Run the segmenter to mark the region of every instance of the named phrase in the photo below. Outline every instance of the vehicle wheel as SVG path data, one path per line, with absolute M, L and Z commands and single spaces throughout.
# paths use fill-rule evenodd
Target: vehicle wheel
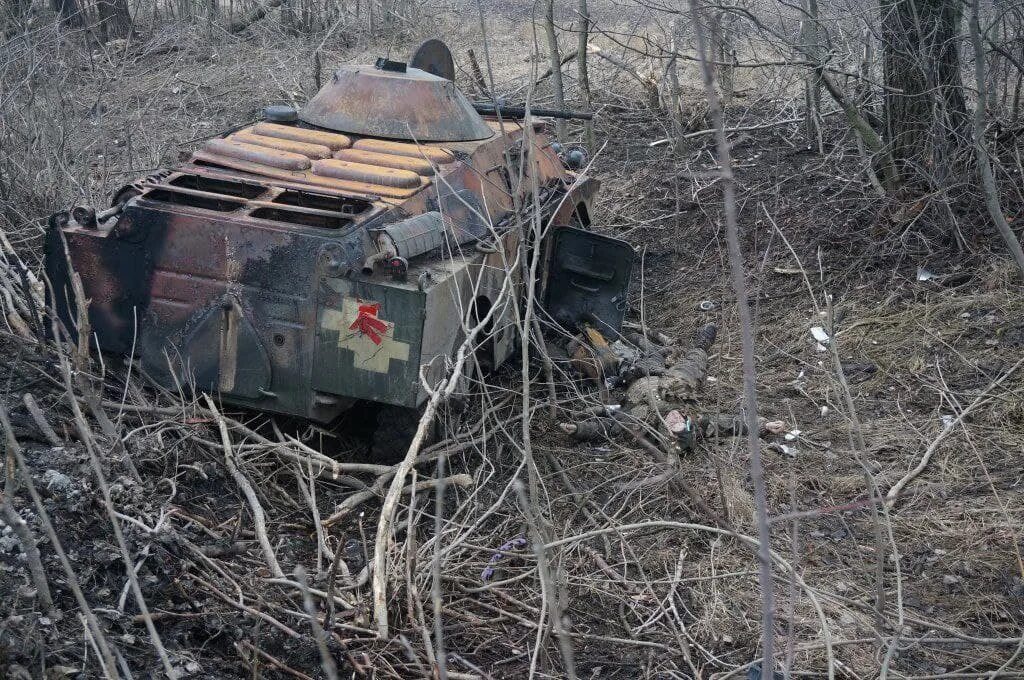
M 384 405 L 377 410 L 377 425 L 372 437 L 371 456 L 382 463 L 397 463 L 403 459 L 417 431 L 422 414 L 424 409 Z M 435 430 L 432 423 L 423 442 L 424 448 L 435 440 Z

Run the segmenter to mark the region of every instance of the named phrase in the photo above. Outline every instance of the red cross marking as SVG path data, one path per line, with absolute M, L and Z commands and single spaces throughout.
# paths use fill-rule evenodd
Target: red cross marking
M 366 336 L 375 344 L 379 345 L 382 341 L 382 337 L 386 332 L 388 328 L 387 324 L 378 318 L 380 305 L 376 303 L 369 303 L 367 304 L 360 304 L 358 308 L 358 316 L 348 329 L 351 330 L 357 330 L 361 333 Z

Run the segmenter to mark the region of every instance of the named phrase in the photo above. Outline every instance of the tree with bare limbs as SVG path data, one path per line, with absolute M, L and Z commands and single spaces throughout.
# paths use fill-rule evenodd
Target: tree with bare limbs
M 962 80 L 960 51 L 962 43 L 961 29 L 963 10 L 960 0 L 881 0 L 880 4 L 884 82 L 884 124 L 891 155 L 903 180 L 917 183 L 933 173 L 935 165 L 955 162 L 958 151 L 969 149 L 970 121 L 966 107 Z

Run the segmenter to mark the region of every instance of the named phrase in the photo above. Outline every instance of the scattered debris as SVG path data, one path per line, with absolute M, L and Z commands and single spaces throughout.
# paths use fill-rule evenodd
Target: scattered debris
M 481 573 L 480 580 L 484 582 L 488 581 L 494 576 L 497 565 L 505 558 L 507 554 L 515 550 L 521 549 L 526 546 L 527 542 L 525 537 L 519 536 L 503 544 L 490 558 L 487 565 Z
M 43 475 L 43 481 L 47 489 L 54 492 L 66 495 L 73 491 L 75 487 L 70 477 L 54 469 L 47 469 Z
M 778 452 L 794 459 L 800 451 L 794 447 L 778 442 L 773 442 L 768 444 L 766 448 L 769 450 Z

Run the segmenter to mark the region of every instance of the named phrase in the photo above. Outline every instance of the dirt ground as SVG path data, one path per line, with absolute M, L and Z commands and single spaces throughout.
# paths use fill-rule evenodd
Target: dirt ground
M 219 434 L 207 411 L 158 393 L 111 362 L 101 393 L 117 436 L 94 424 L 98 450 L 145 600 L 176 672 L 195 678 L 326 677 L 291 566 L 303 564 L 315 590 L 337 581 L 337 601 L 317 596 L 317 617 L 335 608 L 328 644 L 343 677 L 426 677 L 441 630 L 450 677 L 692 678 L 759 678 L 761 601 L 754 550 L 735 535 L 756 536 L 745 438 L 706 438 L 682 457 L 675 475 L 628 436 L 579 444 L 556 426 L 601 401 L 595 387 L 572 375 L 558 381 L 556 422 L 536 411 L 530 428 L 545 512 L 546 556 L 555 584 L 542 582 L 515 480 L 524 480 L 518 364 L 502 370 L 461 418 L 476 439 L 447 458 L 447 473 L 468 474 L 473 484 L 450 488 L 439 506 L 429 494 L 403 500 L 393 563 L 395 638 L 374 638 L 366 576 L 380 492 L 329 529 L 327 542 L 339 557 L 334 574 L 321 556 L 310 504 L 324 517 L 374 479 L 353 473 L 309 485 L 305 470 L 276 459 L 274 437 L 344 460 L 360 459 L 348 437 L 233 410 L 232 440 L 260 487 L 285 581 L 266 574 L 248 507 L 218 452 Z M 755 313 L 759 416 L 785 425 L 762 439 L 775 551 L 776 645 L 791 677 L 1024 678 L 1024 566 L 1020 534 L 1024 512 L 1024 383 L 1018 370 L 1024 339 L 1022 283 L 986 226 L 981 207 L 965 199 L 956 211 L 970 251 L 959 252 L 941 208 L 923 196 L 876 197 L 868 183 L 853 140 L 834 116 L 826 130 L 823 155 L 809 149 L 797 122 L 732 135 L 748 296 Z M 3 232 L 23 261 L 39 267 L 43 217 L 79 202 L 103 205 L 120 185 L 180 159 L 203 139 L 254 117 L 266 103 L 305 101 L 314 91 L 316 47 L 325 73 L 333 64 L 406 54 L 426 37 L 443 37 L 464 67 L 467 47 L 490 57 L 498 89 L 514 101 L 527 89 L 543 37 L 516 3 L 488 5 L 486 53 L 474 5 L 457 6 L 390 37 L 328 36 L 320 46 L 266 23 L 235 37 L 198 22 L 162 22 L 137 42 L 84 51 L 42 21 L 30 35 L 9 37 L 7 84 L 31 78 L 36 90 L 13 89 L 5 105 L 4 181 Z M 710 321 L 720 329 L 697 413 L 732 415 L 739 411 L 742 388 L 739 334 L 710 135 L 695 136 L 679 148 L 649 144 L 666 136 L 666 122 L 644 107 L 634 82 L 606 62 L 594 61 L 598 151 L 590 172 L 602 182 L 593 228 L 631 241 L 638 256 L 629 317 L 689 345 L 697 328 Z M 0 336 L 0 377 L 15 436 L 82 590 L 132 677 L 155 677 L 162 668 L 133 595 L 83 436 L 76 426 L 54 357 L 4 331 Z M 41 614 L 22 548 L 6 523 L 0 535 L 0 677 L 103 677 L 69 584 L 31 498 L 20 490 L 11 496 L 38 539 L 58 608 Z M 730 127 L 787 118 L 784 108 L 762 96 L 767 83 L 753 79 L 738 85 L 727 114 Z M 647 20 L 610 2 L 594 10 L 599 25 L 624 28 Z M 55 447 L 30 418 L 21 399 L 32 392 L 62 442 Z M 536 626 L 548 607 L 547 588 L 555 588 L 567 635 Z M 927 464 L 893 503 L 870 504 L 870 495 L 885 494 L 927 455 Z M 1020 187 L 1007 187 L 1007 214 L 1021 214 Z M 828 347 L 813 337 L 811 328 L 833 329 Z M 537 102 L 549 103 L 546 82 L 537 89 Z M 699 112 L 700 89 L 686 97 Z M 708 127 L 697 114 L 693 131 Z

